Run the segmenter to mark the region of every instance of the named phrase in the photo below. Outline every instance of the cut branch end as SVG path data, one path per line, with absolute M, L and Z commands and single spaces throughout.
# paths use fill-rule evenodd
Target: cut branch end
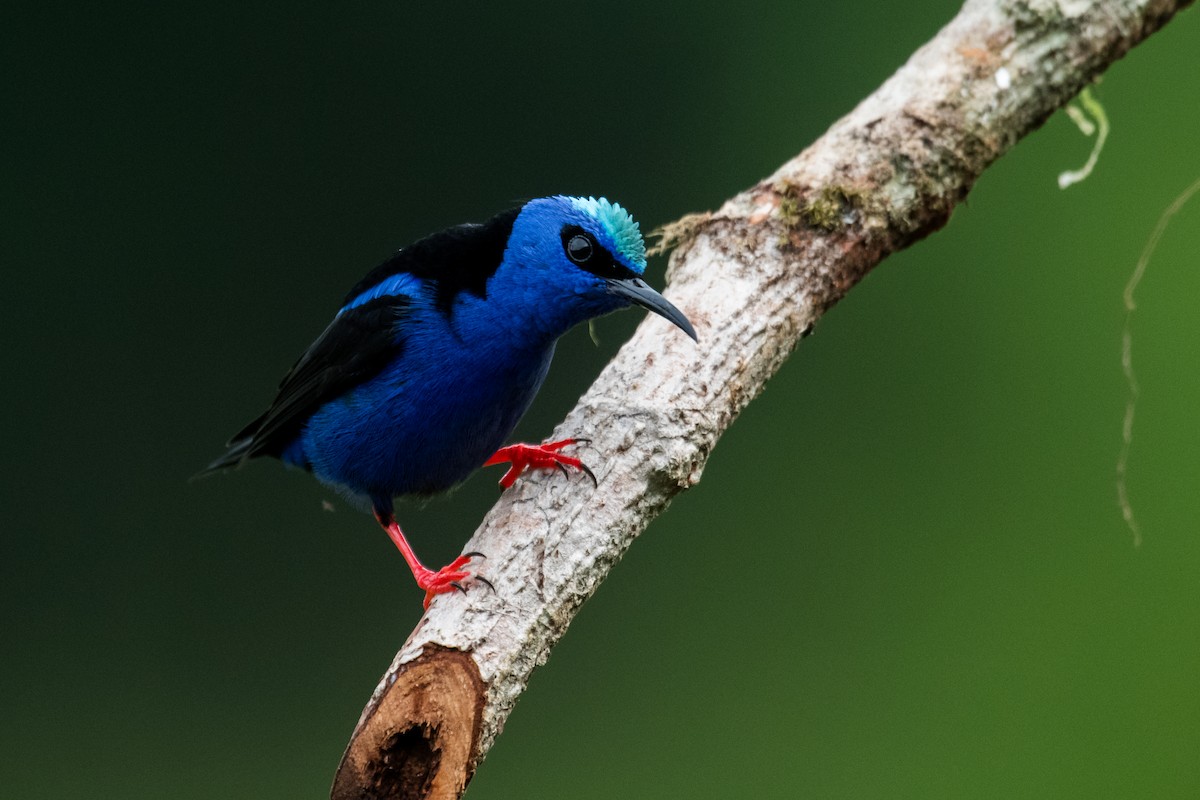
M 474 661 L 468 654 L 452 649 L 427 647 L 421 655 L 398 670 L 394 682 L 385 689 L 363 716 L 338 769 L 331 794 L 332 800 L 436 799 L 460 797 L 474 772 L 476 747 L 487 690 Z

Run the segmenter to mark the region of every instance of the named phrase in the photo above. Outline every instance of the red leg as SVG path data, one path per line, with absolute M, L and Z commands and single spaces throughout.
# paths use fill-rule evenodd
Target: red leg
M 583 439 L 564 439 L 564 440 L 537 445 L 515 444 L 502 448 L 486 461 L 483 466 L 489 466 L 504 463 L 511 463 L 510 468 L 499 481 L 500 485 L 506 489 L 512 486 L 520 475 L 527 469 L 560 469 L 564 474 L 568 474 L 567 467 L 577 469 L 588 475 L 596 483 L 595 475 L 581 460 L 558 452 L 564 447 L 589 440 Z
M 460 556 L 444 567 L 435 571 L 424 566 L 417 557 L 395 520 L 390 514 L 381 514 L 377 512 L 376 518 L 400 551 L 411 570 L 418 586 L 426 592 L 423 605 L 426 610 L 435 595 L 456 590 L 466 593 L 463 581 L 472 580 L 479 580 L 490 586 L 487 580 L 465 568 L 474 557 L 483 555 L 479 553 L 468 553 Z

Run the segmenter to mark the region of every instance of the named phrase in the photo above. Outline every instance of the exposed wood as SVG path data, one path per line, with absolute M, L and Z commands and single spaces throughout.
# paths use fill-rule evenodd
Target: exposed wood
M 553 435 L 591 437 L 584 456 L 599 478 L 599 488 L 555 474 L 524 479 L 504 495 L 465 548 L 488 554 L 485 572 L 497 591 L 441 595 L 405 643 L 363 713 L 335 782 L 333 798 L 457 797 L 484 757 L 537 666 L 543 663 L 579 608 L 648 523 L 680 492 L 696 483 L 716 441 L 825 312 L 883 258 L 942 227 L 984 169 L 1140 41 L 1156 31 L 1191 0 L 968 0 L 956 18 L 881 87 L 804 152 L 712 214 L 691 217 L 670 231 L 677 247 L 670 262 L 668 297 L 689 316 L 701 337 L 698 347 L 657 317 L 647 318 Z
M 419 656 L 390 675 L 392 688 L 383 694 L 373 714 L 361 724 L 344 757 L 335 780 L 332 800 L 355 800 L 362 798 L 416 797 L 437 800 L 460 797 L 473 770 L 474 749 L 478 741 L 486 693 L 476 665 L 467 653 L 430 646 Z

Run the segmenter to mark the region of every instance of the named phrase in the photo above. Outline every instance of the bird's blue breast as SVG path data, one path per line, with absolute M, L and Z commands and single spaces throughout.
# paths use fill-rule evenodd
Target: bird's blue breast
M 310 468 L 319 479 L 363 500 L 382 500 L 405 494 L 434 494 L 448 489 L 465 479 L 503 445 L 544 381 L 554 350 L 554 339 L 516 336 L 501 328 L 494 304 L 464 293 L 448 313 L 431 302 L 415 302 L 397 329 L 397 353 L 378 374 L 316 410 L 293 445 L 283 453 L 284 459 Z

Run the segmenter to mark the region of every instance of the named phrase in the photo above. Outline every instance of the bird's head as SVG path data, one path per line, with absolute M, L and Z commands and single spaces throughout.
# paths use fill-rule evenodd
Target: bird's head
M 536 304 L 544 319 L 564 331 L 575 324 L 636 303 L 670 321 L 696 340 L 696 333 L 686 317 L 641 278 L 646 265 L 645 247 L 639 226 L 624 208 L 605 199 L 558 196 L 532 200 L 522 208 L 512 227 L 506 258 L 523 276 L 512 286 Z

